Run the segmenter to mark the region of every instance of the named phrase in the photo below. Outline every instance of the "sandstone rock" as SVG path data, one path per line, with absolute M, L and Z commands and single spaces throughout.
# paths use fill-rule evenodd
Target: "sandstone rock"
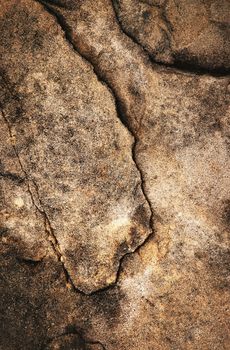
M 88 293 L 115 282 L 120 259 L 125 254 L 136 249 L 149 235 L 149 209 L 141 190 L 139 173 L 132 159 L 132 138 L 117 117 L 113 97 L 106 87 L 98 81 L 92 69 L 71 47 L 65 40 L 63 34 L 52 17 L 45 13 L 39 4 L 29 1 L 17 3 L 13 2 L 2 23 L 2 68 L 4 76 L 7 81 L 6 92 L 2 105 L 15 138 L 15 147 L 28 180 L 36 184 L 37 192 L 34 196 L 40 210 L 45 212 L 58 242 L 57 248 L 75 286 L 81 290 Z M 52 28 L 46 36 L 47 28 Z M 19 101 L 15 100 L 15 94 Z M 21 36 L 24 32 L 25 38 Z
M 230 4 L 228 0 L 222 1 L 221 4 L 215 0 L 207 0 L 203 1 L 199 0 L 191 1 L 188 0 L 178 1 L 171 0 L 165 1 L 114 0 L 114 2 L 119 20 L 124 31 L 138 42 L 150 55 L 154 60 L 168 64 L 174 64 L 195 69 L 205 69 L 215 71 L 221 73 L 221 71 L 229 71 L 229 61 L 230 47 L 229 42 Z
M 26 184 L 24 173 L 23 173 L 11 143 L 12 137 L 10 141 L 8 125 L 1 120 L 1 135 L 6 137 L 0 146 L 1 162 L 1 169 L 0 173 L 1 181 L 1 237 L 3 245 L 2 253 L 6 253 L 10 247 L 16 250 L 18 259 L 23 259 L 26 261 L 40 261 L 47 253 L 47 247 L 45 243 L 46 237 L 42 217 L 36 210 L 33 204 L 29 189 Z
M 151 1 L 119 1 L 118 20 L 111 1 L 46 1 L 39 3 L 31 0 L 11 1 L 1 4 L 2 36 L 2 124 L 1 169 L 3 218 L 2 273 L 4 284 L 2 290 L 3 300 L 2 349 L 96 349 L 116 350 L 227 349 L 229 345 L 229 191 L 230 187 L 229 136 L 229 76 L 220 77 L 153 64 L 144 50 L 132 40 L 148 40 L 155 45 L 159 45 L 156 33 L 150 25 L 154 11 L 165 26 L 165 11 L 175 25 L 175 37 L 180 51 L 185 45 L 183 37 L 196 37 L 197 28 L 190 26 L 195 17 L 198 28 L 208 21 L 206 9 L 211 10 L 215 23 L 227 23 L 225 11 L 218 8 L 214 1 L 208 7 L 196 2 L 191 11 L 189 2 L 180 3 L 181 17 L 177 18 L 175 2 Z M 205 44 L 209 52 L 204 58 L 201 47 L 195 41 L 188 54 L 181 60 L 187 64 L 194 54 L 198 63 L 192 69 L 228 69 L 219 41 L 214 42 L 211 29 L 205 37 Z M 136 19 L 142 7 L 152 8 L 148 30 Z M 159 60 L 175 65 L 175 48 L 170 51 L 162 51 Z M 179 32 L 185 21 L 187 34 Z M 133 31 L 133 22 L 139 31 Z M 219 49 L 218 57 L 212 53 Z M 144 47 L 151 55 L 151 48 Z

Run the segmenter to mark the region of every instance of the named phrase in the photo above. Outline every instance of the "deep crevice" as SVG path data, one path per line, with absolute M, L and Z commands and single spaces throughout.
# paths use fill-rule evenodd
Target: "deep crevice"
M 230 69 L 228 69 L 223 66 L 216 68 L 215 67 L 211 68 L 206 68 L 201 65 L 197 62 L 187 59 L 187 61 L 182 60 L 179 55 L 174 55 L 174 63 L 170 64 L 171 63 L 165 63 L 161 61 L 156 59 L 154 55 L 149 53 L 147 49 L 137 38 L 124 28 L 123 24 L 119 17 L 115 3 L 116 3 L 116 0 L 111 0 L 116 20 L 122 33 L 126 35 L 130 40 L 140 48 L 145 56 L 156 68 L 160 68 L 160 67 L 173 70 L 174 69 L 182 73 L 186 73 L 200 75 L 206 75 L 216 77 L 224 77 L 230 75 Z M 167 18 L 165 11 L 164 9 L 162 15 L 170 32 L 174 31 L 173 30 L 171 24 Z
M 193 63 L 192 60 L 185 61 L 178 59 L 177 60 L 177 61 L 170 65 L 162 62 L 154 61 L 154 60 L 150 55 L 150 59 L 153 63 L 166 68 L 172 68 L 177 70 L 181 72 L 194 74 L 202 76 L 203 75 L 208 75 L 214 77 L 225 77 L 229 75 L 230 74 L 230 70 L 222 66 L 223 67 L 215 68 L 208 68 L 210 69 L 205 68 L 198 63 Z

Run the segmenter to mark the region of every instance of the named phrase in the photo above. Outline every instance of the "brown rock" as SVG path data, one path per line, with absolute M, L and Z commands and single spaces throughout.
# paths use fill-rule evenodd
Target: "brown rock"
M 229 62 L 230 46 L 229 44 L 230 4 L 228 0 L 222 1 L 220 5 L 216 0 L 207 0 L 203 1 L 199 0 L 191 1 L 187 0 L 177 1 L 172 0 L 164 1 L 115 0 L 114 2 L 119 20 L 124 31 L 142 46 L 150 55 L 154 60 L 168 64 L 180 66 L 191 69 L 207 69 L 219 73 L 229 71 Z
M 132 159 L 132 138 L 117 117 L 113 97 L 106 87 L 98 81 L 90 66 L 77 54 L 65 40 L 62 32 L 51 16 L 45 12 L 39 4 L 29 1 L 23 1 L 12 5 L 2 21 L 2 66 L 4 81 L 8 83 L 2 86 L 5 90 L 3 109 L 15 139 L 15 148 L 28 181 L 37 189 L 33 195 L 38 206 L 47 218 L 56 239 L 56 250 L 60 250 L 61 258 L 76 288 L 88 293 L 107 286 L 115 281 L 120 260 L 123 255 L 136 249 L 149 235 L 149 207 L 141 190 L 139 173 Z
M 3 313 L 3 349 L 99 349 L 114 350 L 229 349 L 229 190 L 230 186 L 229 137 L 229 78 L 169 68 L 151 63 L 144 50 L 122 31 L 110 1 L 45 1 L 42 6 L 31 0 L 18 1 L 9 1 L 2 6 L 2 45 L 3 89 L 1 106 L 3 110 L 2 134 L 4 141 L 1 148 L 3 193 L 3 218 L 3 244 L 2 273 L 4 284 L 2 289 Z M 126 20 L 130 29 L 134 22 L 142 37 L 158 46 L 158 38 L 151 26 L 145 28 L 136 18 L 141 15 L 140 8 L 151 8 L 150 24 L 153 15 L 165 25 L 165 11 L 174 24 L 175 39 L 180 51 L 212 15 L 215 22 L 227 22 L 225 10 L 218 9 L 214 1 L 209 7 L 212 14 L 207 16 L 206 7 L 196 1 L 191 11 L 189 2 L 180 3 L 181 17 L 177 18 L 175 2 L 149 1 L 145 0 L 135 8 L 132 1 L 120 1 L 119 19 L 123 25 Z M 195 40 L 183 62 L 187 64 L 194 53 L 198 63 L 192 68 L 218 69 L 227 68 L 224 55 L 210 31 L 204 39 L 209 52 L 203 61 L 202 49 Z M 161 61 L 175 64 L 174 51 L 162 51 Z M 213 53 L 214 47 L 220 53 L 217 58 Z M 195 16 L 198 26 L 191 26 Z M 137 30 L 135 40 L 140 41 Z

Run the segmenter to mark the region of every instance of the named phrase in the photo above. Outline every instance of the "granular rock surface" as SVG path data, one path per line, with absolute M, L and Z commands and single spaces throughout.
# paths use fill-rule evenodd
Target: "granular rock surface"
M 229 1 L 203 1 L 75 0 L 7 0 L 0 3 L 1 50 L 1 92 L 0 96 L 1 118 L 0 165 L 1 311 L 0 350 L 155 350 L 229 350 L 230 342 L 229 285 L 230 271 L 229 231 L 230 217 L 230 175 L 229 146 L 230 126 L 229 103 L 229 30 Z

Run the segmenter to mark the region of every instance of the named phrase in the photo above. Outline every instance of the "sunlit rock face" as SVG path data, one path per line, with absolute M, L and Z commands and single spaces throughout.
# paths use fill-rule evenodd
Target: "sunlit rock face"
M 1 213 L 1 327 L 0 348 L 4 350 L 32 349 L 145 350 L 198 349 L 211 350 L 228 348 L 229 258 L 230 187 L 229 136 L 229 59 L 227 0 L 221 7 L 214 1 L 139 1 L 135 0 L 117 1 L 60 1 L 8 0 L 0 5 L 1 50 L 1 101 L 0 183 Z

